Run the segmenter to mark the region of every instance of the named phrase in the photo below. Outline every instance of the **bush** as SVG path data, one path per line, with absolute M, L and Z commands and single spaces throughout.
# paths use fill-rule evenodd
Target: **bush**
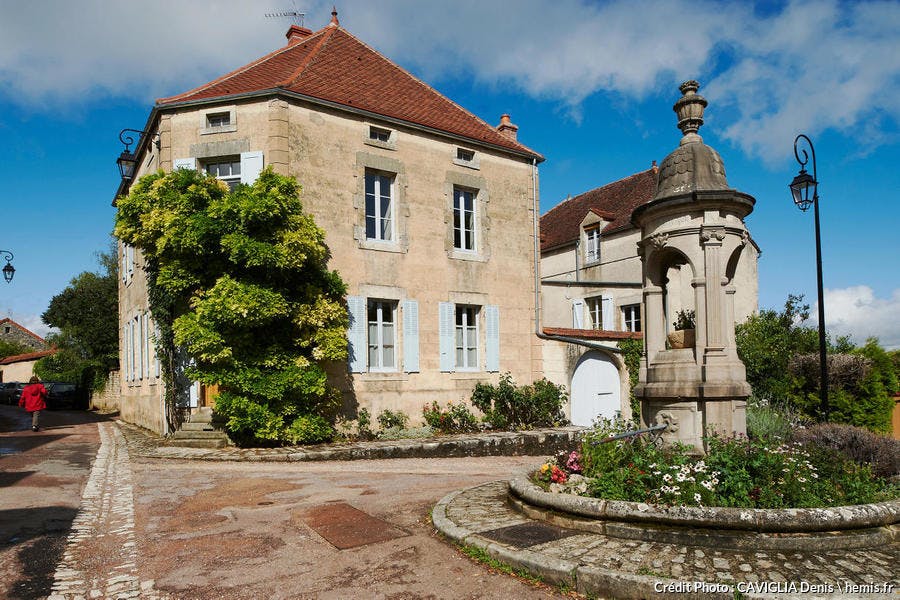
M 465 404 L 458 404 L 448 403 L 447 407 L 442 409 L 437 402 L 433 402 L 423 407 L 423 418 L 432 429 L 446 434 L 471 432 L 479 430 L 477 418 Z
M 758 402 L 748 402 L 747 415 L 747 426 L 748 436 L 752 439 L 778 443 L 789 439 L 794 428 L 808 421 L 808 419 L 786 404 L 772 404 L 756 401 Z
M 856 462 L 871 464 L 875 476 L 887 478 L 900 475 L 900 441 L 881 435 L 877 435 L 866 429 L 850 425 L 830 423 L 826 424 L 818 424 L 809 428 L 794 431 L 793 440 L 806 444 L 812 444 L 833 450 Z
M 616 440 L 610 438 L 631 428 L 632 424 L 621 421 L 600 420 L 584 437 L 581 454 L 584 483 L 589 495 L 609 499 L 677 505 L 694 505 L 751 508 L 819 507 L 867 503 L 899 497 L 900 487 L 883 477 L 876 476 L 865 457 L 872 455 L 897 457 L 896 449 L 880 440 L 858 441 L 859 432 L 845 434 L 840 448 L 870 444 L 861 464 L 853 454 L 818 442 L 819 437 L 829 438 L 828 429 L 801 444 L 797 439 L 783 443 L 761 439 L 712 437 L 707 439 L 709 453 L 701 458 L 692 455 L 690 447 L 678 445 L 661 449 L 645 435 Z M 537 475 L 537 481 L 554 490 L 547 478 L 552 466 Z M 581 492 L 574 485 L 556 490 Z M 556 469 L 570 473 L 558 459 Z M 554 483 L 563 478 L 558 473 Z
M 286 429 L 286 439 L 293 444 L 310 444 L 328 442 L 334 438 L 335 434 L 335 430 L 327 420 L 320 415 L 312 414 L 298 416 Z
M 399 410 L 395 412 L 385 408 L 377 417 L 379 425 L 382 430 L 392 429 L 390 428 L 404 429 L 408 422 L 409 418 L 406 414 Z
M 484 414 L 483 420 L 495 429 L 542 427 L 551 427 L 565 422 L 562 408 L 566 400 L 565 389 L 545 379 L 536 382 L 532 385 L 518 387 L 514 384 L 510 373 L 502 375 L 497 386 L 483 383 L 476 384 L 472 397 L 472 404 Z

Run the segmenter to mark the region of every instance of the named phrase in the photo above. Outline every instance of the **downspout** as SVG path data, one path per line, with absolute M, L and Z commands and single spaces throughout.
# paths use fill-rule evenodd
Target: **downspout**
M 542 332 L 541 321 L 541 308 L 540 295 L 541 289 L 539 260 L 540 256 L 538 216 L 537 177 L 537 159 L 532 158 L 532 183 L 534 258 L 534 278 L 535 288 L 534 295 L 535 313 L 534 317 L 535 323 L 535 333 L 538 338 L 544 340 L 551 340 L 574 344 L 592 349 L 598 349 L 618 354 L 623 352 L 618 348 L 599 344 L 565 336 L 547 335 Z M 576 249 L 576 261 L 578 253 Z

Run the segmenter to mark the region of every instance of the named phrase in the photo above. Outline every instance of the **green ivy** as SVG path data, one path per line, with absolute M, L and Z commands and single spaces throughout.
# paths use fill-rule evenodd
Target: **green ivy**
M 253 185 L 241 185 L 231 191 L 222 181 L 189 169 L 145 176 L 133 186 L 129 195 L 118 200 L 115 235 L 126 243 L 139 248 L 145 258 L 151 311 L 158 327 L 157 344 L 170 414 L 175 415 L 189 379 L 221 386 L 215 408 L 233 439 L 242 444 L 316 443 L 333 437 L 331 420 L 339 405 L 339 395 L 328 385 L 323 364 L 347 359 L 347 316 L 343 299 L 346 289 L 338 273 L 327 269 L 329 254 L 324 233 L 302 209 L 297 181 L 266 168 Z

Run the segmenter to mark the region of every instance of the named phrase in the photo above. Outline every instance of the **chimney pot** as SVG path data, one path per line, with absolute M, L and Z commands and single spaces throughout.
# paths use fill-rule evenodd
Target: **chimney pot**
M 513 141 L 517 141 L 517 136 L 518 126 L 517 126 L 511 122 L 509 114 L 503 114 L 501 117 L 501 122 L 496 128 L 499 133 L 505 137 Z

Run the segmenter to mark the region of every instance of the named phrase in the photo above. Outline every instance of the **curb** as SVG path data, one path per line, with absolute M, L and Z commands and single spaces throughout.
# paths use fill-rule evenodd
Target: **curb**
M 215 449 L 166 445 L 166 439 L 118 419 L 117 424 L 125 436 L 132 454 L 144 458 L 180 460 L 269 462 L 335 461 L 410 458 L 445 458 L 479 456 L 549 456 L 561 450 L 569 450 L 579 442 L 583 427 L 569 427 L 511 432 L 451 435 L 419 439 L 383 440 L 350 444 L 301 447 L 297 446 L 273 448 L 240 448 L 230 447 Z

